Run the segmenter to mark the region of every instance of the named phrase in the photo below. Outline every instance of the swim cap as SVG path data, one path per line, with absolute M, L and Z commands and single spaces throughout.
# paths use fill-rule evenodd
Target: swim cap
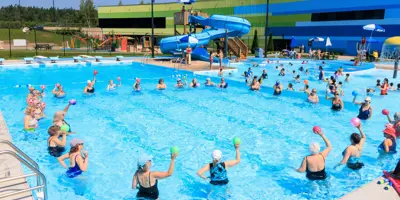
M 144 166 L 147 162 L 152 160 L 152 156 L 146 154 L 142 154 L 139 158 L 137 163 L 139 167 L 140 165 L 140 167 Z
M 87 80 L 87 83 L 90 84 L 91 82 L 91 80 Z
M 367 97 L 366 96 L 365 101 L 371 101 L 371 97 Z
M 384 131 L 383 129 L 383 133 L 387 134 L 393 137 L 393 138 L 397 138 L 396 137 L 395 131 L 396 132 L 394 128 L 390 127 L 387 127 L 387 129 L 386 127 Z
M 394 118 L 398 120 L 400 120 L 400 112 L 396 112 L 394 115 Z
M 73 138 L 70 142 L 70 146 L 73 147 L 79 144 L 83 144 L 84 142 L 85 141 L 77 138 Z
M 222 157 L 222 152 L 219 150 L 214 150 L 212 153 L 212 158 L 215 160 L 220 160 Z
M 280 84 L 279 80 L 278 82 L 277 80 L 275 85 L 278 86 Z
M 310 153 L 314 155 L 314 154 L 318 154 L 320 151 L 320 145 L 316 142 L 312 142 L 314 143 L 310 144 L 309 149 Z

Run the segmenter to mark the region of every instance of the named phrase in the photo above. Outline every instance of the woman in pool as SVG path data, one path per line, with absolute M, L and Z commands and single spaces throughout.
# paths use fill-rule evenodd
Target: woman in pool
M 294 91 L 293 86 L 293 85 L 294 84 L 290 83 L 289 82 L 287 90 L 290 91 Z
M 227 172 L 228 168 L 234 167 L 235 166 L 240 163 L 240 157 L 239 144 L 235 144 L 237 145 L 234 145 L 236 152 L 236 158 L 237 159 L 223 162 L 221 162 L 222 154 L 223 153 L 219 150 L 214 150 L 212 153 L 212 162 L 203 166 L 197 173 L 198 176 L 206 180 L 209 180 L 212 185 L 225 185 L 229 183 Z M 210 177 L 207 177 L 203 175 L 206 171 L 210 171 Z
M 301 173 L 306 172 L 306 177 L 310 180 L 322 180 L 326 179 L 327 175 L 325 171 L 325 162 L 326 158 L 330 152 L 332 147 L 330 142 L 323 133 L 322 130 L 316 131 L 316 133 L 317 134 L 325 141 L 326 147 L 321 153 L 319 144 L 315 142 L 310 145 L 309 148 L 311 155 L 305 157 L 302 162 L 301 166 L 296 170 Z
M 303 89 L 300 89 L 300 91 L 304 91 L 306 94 L 310 94 L 309 85 L 307 84 L 305 84 Z
M 133 90 L 136 92 L 140 92 L 141 91 L 140 80 L 139 78 L 136 78 L 136 80 L 133 86 Z
M 56 157 L 60 157 L 63 152 L 65 151 L 66 139 L 66 132 L 60 131 L 60 127 L 52 125 L 48 130 L 48 134 L 50 135 L 47 141 L 48 147 L 48 151 L 50 155 Z M 62 138 L 62 140 L 59 140 L 60 135 Z
M 396 91 L 396 87 L 394 87 L 394 83 L 392 82 L 391 81 L 389 88 L 387 88 L 391 91 Z
M 165 84 L 163 79 L 161 78 L 160 78 L 156 87 L 158 90 L 165 90 L 167 88 L 166 84 Z
M 87 82 L 87 86 L 85 86 L 84 91 L 85 94 L 90 94 L 95 92 L 95 88 L 94 87 L 96 80 L 96 76 L 95 74 L 92 81 L 88 80 Z
M 386 77 L 383 82 L 383 83 L 380 88 L 381 88 L 381 93 L 379 94 L 383 95 L 387 95 L 387 94 L 389 87 L 388 79 Z
M 306 76 L 307 75 L 309 75 L 309 70 L 307 68 L 305 71 Z
M 250 90 L 256 91 L 260 90 L 260 85 L 258 81 L 258 77 L 256 76 L 254 76 L 254 77 L 251 84 L 250 85 Z
M 219 68 L 218 76 L 222 77 L 223 75 L 223 68 Z
M 364 102 L 356 102 L 356 97 L 358 96 L 355 96 L 353 100 L 353 103 L 361 106 L 359 110 L 359 115 L 356 117 L 362 120 L 366 120 L 371 118 L 372 116 L 372 112 L 371 99 L 370 97 L 366 97 Z
M 44 109 L 43 104 L 45 103 L 38 101 L 40 100 L 34 100 L 33 104 L 31 104 L 31 107 L 35 108 L 34 109 L 34 115 L 35 119 L 39 120 L 45 117 L 44 113 Z
M 39 90 L 35 90 L 33 86 L 29 86 L 28 89 L 29 91 L 29 95 L 28 93 L 26 101 L 28 105 L 29 104 L 33 102 L 35 100 L 39 100 L 40 102 L 43 97 L 44 89 L 45 88 L 42 88 L 42 92 L 39 92 Z
M 75 138 L 70 141 L 71 150 L 70 148 L 70 152 L 59 157 L 58 158 L 59 163 L 67 170 L 66 174 L 69 178 L 73 178 L 81 174 L 86 171 L 87 171 L 88 167 L 88 163 L 89 161 L 87 152 L 83 150 L 84 141 L 76 138 Z M 69 159 L 70 160 L 69 164 L 70 167 L 67 166 L 64 161 L 65 159 Z
M 221 88 L 227 88 L 228 86 L 229 85 L 225 82 L 224 78 L 221 78 L 221 81 L 219 85 L 218 83 L 218 87 Z
M 107 87 L 107 91 L 115 90 L 116 88 L 116 86 L 121 86 L 121 82 L 119 80 L 119 84 L 117 85 L 112 81 L 114 80 L 110 80 L 108 86 Z
M 56 98 L 61 98 L 65 97 L 66 94 L 64 90 L 63 91 L 63 86 L 61 84 L 57 83 L 55 86 L 55 87 L 52 91 L 52 92 Z
M 195 88 L 196 88 L 200 86 L 199 82 L 198 84 L 196 78 L 193 78 L 191 83 L 190 86 L 190 87 Z
M 267 70 L 265 69 L 264 68 L 263 72 L 260 77 L 258 81 L 260 84 L 261 85 L 263 80 L 265 79 L 269 79 L 268 78 Z
M 340 97 L 338 92 L 335 92 L 334 95 L 334 97 L 330 97 L 329 99 L 328 94 L 327 92 L 325 98 L 328 100 L 332 100 L 332 105 L 331 109 L 337 111 L 343 110 L 344 106 L 344 104 Z
M 294 81 L 295 83 L 299 83 L 300 81 L 300 76 L 298 73 L 298 75 L 294 77 Z
M 34 131 L 38 126 L 38 122 L 36 118 L 35 117 L 35 108 L 31 107 L 27 107 L 26 111 L 25 109 L 25 114 L 26 114 L 24 118 L 24 130 L 27 131 Z
M 210 78 L 207 78 L 205 84 L 205 86 L 210 87 L 214 86 L 215 84 L 212 82 Z M 223 78 L 222 77 L 222 79 L 223 79 Z
M 400 112 L 396 112 L 394 115 L 394 120 L 391 119 L 389 115 L 387 115 L 387 120 L 388 118 L 389 123 L 393 125 L 393 127 L 395 130 L 396 137 L 400 137 Z
M 312 103 L 316 104 L 319 103 L 319 98 L 316 93 L 317 92 L 315 88 L 313 88 L 311 92 L 311 93 L 308 94 L 308 96 L 307 100 Z
M 346 76 L 345 81 L 347 84 L 350 80 L 350 74 L 347 73 Z
M 276 84 L 272 87 L 274 88 L 274 92 L 273 95 L 277 96 L 281 94 L 282 92 L 282 86 L 279 81 L 276 81 Z
M 384 136 L 385 138 L 383 142 L 379 145 L 378 149 L 385 152 L 386 153 L 396 153 L 396 136 L 395 132 L 396 132 L 392 125 L 393 124 L 387 124 L 385 130 L 383 130 Z
M 184 86 L 184 85 L 179 77 L 177 80 L 177 84 L 174 86 L 178 88 L 183 88 Z
M 380 79 L 377 79 L 376 88 L 381 88 L 381 83 Z
M 324 74 L 325 76 L 322 66 L 319 66 L 319 72 L 320 70 L 318 79 L 321 81 L 325 80 L 324 79 Z
M 285 69 L 283 68 L 279 71 L 281 72 L 277 75 L 280 76 L 285 76 Z
M 346 164 L 348 168 L 355 170 L 361 169 L 364 165 L 360 158 L 362 151 L 362 149 L 366 139 L 366 136 L 362 130 L 361 125 L 361 124 L 356 128 L 359 130 L 360 134 L 354 133 L 351 134 L 350 139 L 351 145 L 348 146 L 342 153 L 343 158 L 340 163 L 341 164 Z
M 132 189 L 138 189 L 137 198 L 144 199 L 150 199 L 154 200 L 159 198 L 158 184 L 158 180 L 164 179 L 172 176 L 174 169 L 175 161 L 178 154 L 171 154 L 171 160 L 169 168 L 167 172 L 162 172 L 150 171 L 152 163 L 152 157 L 147 155 L 140 155 L 138 162 L 138 169 L 135 173 L 133 177 L 132 184 Z
M 65 115 L 67 114 L 67 110 L 68 111 L 71 104 L 68 104 L 64 109 L 63 111 L 56 111 L 55 115 L 54 113 L 53 121 L 53 125 L 60 127 L 64 125 L 67 125 L 69 127 L 68 134 L 71 133 L 71 128 L 69 124 L 65 121 Z

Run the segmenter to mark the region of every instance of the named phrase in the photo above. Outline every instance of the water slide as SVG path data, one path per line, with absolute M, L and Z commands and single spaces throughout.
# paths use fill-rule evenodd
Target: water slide
M 205 48 L 201 48 L 208 46 L 210 40 L 213 40 L 221 38 L 225 38 L 225 34 L 227 33 L 228 37 L 241 37 L 241 36 L 249 33 L 251 26 L 250 22 L 245 19 L 241 18 L 228 16 L 218 15 L 213 15 L 209 18 L 205 18 L 200 16 L 195 16 L 189 15 L 189 22 L 193 24 L 199 24 L 208 28 L 204 29 L 201 33 L 191 34 L 190 36 L 195 38 L 199 41 L 198 44 L 190 44 L 186 42 L 181 42 L 182 38 L 188 35 L 183 35 L 164 38 L 160 41 L 160 48 L 163 53 L 171 53 L 179 51 L 187 48 L 189 44 L 193 50 L 192 53 L 192 58 L 205 61 L 209 61 L 209 54 Z M 218 62 L 218 58 L 215 58 L 214 62 Z

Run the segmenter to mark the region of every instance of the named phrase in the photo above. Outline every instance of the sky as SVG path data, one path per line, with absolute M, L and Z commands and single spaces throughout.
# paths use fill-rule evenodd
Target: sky
M 5 0 L 0 0 L 0 6 L 6 6 L 10 5 L 17 4 L 20 2 L 22 6 L 30 6 L 43 7 L 47 8 L 52 7 L 52 4 L 53 0 Z M 70 7 L 77 9 L 79 8 L 80 0 L 54 0 L 55 2 L 55 6 L 59 8 L 72 8 Z M 97 6 L 114 5 L 118 5 L 119 1 L 120 0 L 94 0 L 94 4 Z M 126 5 L 129 4 L 136 4 L 140 2 L 140 0 L 122 0 L 122 3 Z M 157 2 L 174 2 L 177 0 L 155 0 L 157 4 Z M 150 0 L 143 0 L 146 2 L 150 2 Z

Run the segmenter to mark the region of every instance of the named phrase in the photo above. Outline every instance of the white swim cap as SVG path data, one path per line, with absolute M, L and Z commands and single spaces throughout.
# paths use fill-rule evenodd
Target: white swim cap
M 91 80 L 87 80 L 88 85 L 90 82 L 91 84 Z
M 309 150 L 312 155 L 317 154 L 320 152 L 320 145 L 316 142 L 314 142 L 310 144 L 309 149 Z
M 222 157 L 222 152 L 219 150 L 214 150 L 212 153 L 212 158 L 216 160 L 220 160 Z

